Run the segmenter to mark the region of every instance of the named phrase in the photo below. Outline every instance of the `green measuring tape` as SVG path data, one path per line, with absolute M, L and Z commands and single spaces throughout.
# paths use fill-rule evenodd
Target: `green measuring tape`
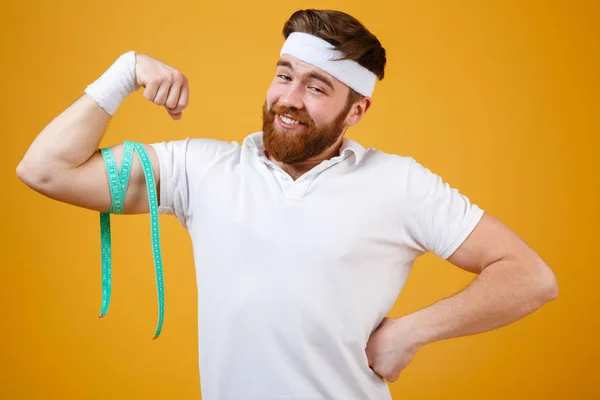
M 160 248 L 160 242 L 158 212 L 158 204 L 154 176 L 150 159 L 145 149 L 140 143 L 124 141 L 122 165 L 119 173 L 111 148 L 100 149 L 105 163 L 112 200 L 111 208 L 106 212 L 100 212 L 102 273 L 102 300 L 100 318 L 104 317 L 107 313 L 110 302 L 112 283 L 111 265 L 112 265 L 110 220 L 110 213 L 123 214 L 124 202 L 131 171 L 134 150 L 136 151 L 141 161 L 145 177 L 149 202 L 149 208 L 151 219 L 151 235 L 157 286 L 159 309 L 157 326 L 154 339 L 158 338 L 161 332 L 164 316 L 164 288 L 162 266 L 162 256 Z

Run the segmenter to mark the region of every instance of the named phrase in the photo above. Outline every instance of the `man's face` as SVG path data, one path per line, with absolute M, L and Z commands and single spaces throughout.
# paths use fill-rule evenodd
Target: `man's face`
M 267 96 L 263 109 L 263 137 L 265 152 L 276 160 L 289 164 L 301 162 L 316 156 L 335 144 L 347 125 L 346 118 L 352 106 L 347 101 L 350 89 L 345 85 L 321 70 L 285 54 L 278 63 L 275 76 L 267 92 Z

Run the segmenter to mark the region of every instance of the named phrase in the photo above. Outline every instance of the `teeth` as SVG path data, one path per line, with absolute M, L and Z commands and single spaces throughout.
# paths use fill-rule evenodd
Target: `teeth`
M 285 122 L 286 124 L 295 125 L 301 123 L 298 121 L 296 121 L 292 119 L 288 118 L 284 116 L 280 116 L 280 117 L 284 123 Z

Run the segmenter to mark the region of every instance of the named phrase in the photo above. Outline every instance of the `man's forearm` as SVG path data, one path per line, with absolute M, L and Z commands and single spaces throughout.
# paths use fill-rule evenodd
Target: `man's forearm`
M 77 100 L 49 123 L 37 136 L 23 158 L 17 169 L 17 173 L 23 180 L 47 181 L 57 174 L 78 168 L 94 155 L 106 129 L 110 116 L 114 114 L 124 98 L 137 89 L 135 70 L 136 57 L 133 51 L 124 54 L 115 61 L 108 70 L 93 83 L 86 88 L 84 95 Z
M 504 326 L 516 321 L 534 311 L 557 296 L 557 289 L 554 276 L 547 266 L 539 263 L 507 259 L 503 259 L 487 266 L 468 287 L 453 296 L 440 301 L 428 307 L 401 318 L 405 326 L 409 326 L 411 339 L 418 346 L 440 340 L 484 332 Z
M 48 124 L 37 136 L 23 158 L 19 167 L 24 171 L 36 171 L 50 174 L 57 170 L 77 168 L 94 154 L 105 131 L 110 116 L 99 107 L 91 97 L 83 95 Z

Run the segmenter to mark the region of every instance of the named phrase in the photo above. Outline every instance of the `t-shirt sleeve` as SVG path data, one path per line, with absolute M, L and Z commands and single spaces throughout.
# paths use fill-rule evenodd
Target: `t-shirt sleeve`
M 181 140 L 156 143 L 149 144 L 155 149 L 159 162 L 160 191 L 159 206 L 159 213 L 175 215 L 187 230 L 193 214 L 193 196 L 196 189 L 205 175 L 218 160 L 223 153 L 232 148 L 233 144 L 212 139 L 194 138 L 188 138 Z
M 406 192 L 406 234 L 409 246 L 421 252 L 431 252 L 443 259 L 449 258 L 465 240 L 473 230 L 485 212 L 475 204 L 471 203 L 470 199 L 442 180 L 442 178 L 412 159 L 408 169 Z
M 154 143 L 149 145 L 156 151 L 159 162 L 160 195 L 159 202 L 159 213 L 175 215 L 186 229 L 188 220 L 191 216 L 190 207 L 191 203 L 190 196 L 190 183 L 188 174 L 187 161 L 190 138 L 185 138 L 187 139 L 167 142 Z

